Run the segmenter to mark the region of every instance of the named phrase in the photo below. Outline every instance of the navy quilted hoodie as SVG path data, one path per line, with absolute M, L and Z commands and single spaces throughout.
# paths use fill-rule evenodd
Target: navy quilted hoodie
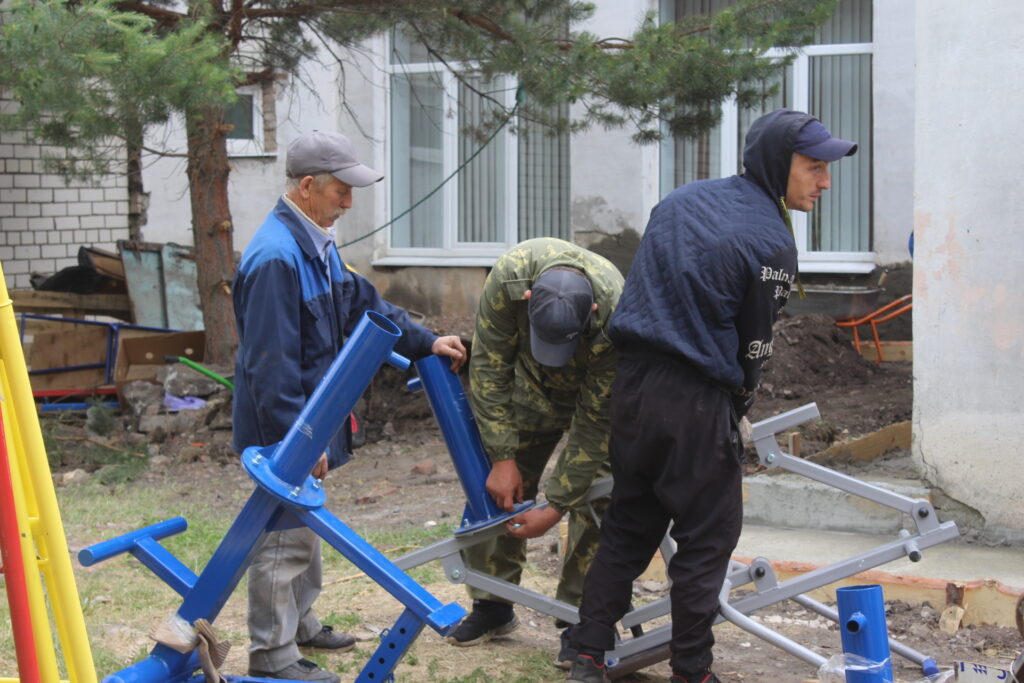
M 692 182 L 673 191 L 654 208 L 608 331 L 615 345 L 623 351 L 649 349 L 682 357 L 715 382 L 735 394 L 738 413 L 746 412 L 759 380 L 762 363 L 772 354 L 772 327 L 788 297 L 797 267 L 797 248 L 783 217 L 781 200 L 785 195 L 796 133 L 813 117 L 782 108 L 757 120 L 748 134 L 744 151 L 745 174 L 726 178 Z

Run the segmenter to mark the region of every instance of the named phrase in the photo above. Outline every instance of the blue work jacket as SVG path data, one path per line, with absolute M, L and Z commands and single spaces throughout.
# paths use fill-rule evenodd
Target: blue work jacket
M 233 412 L 233 448 L 240 453 L 248 446 L 268 446 L 281 441 L 365 312 L 375 310 L 393 321 L 403 331 L 394 350 L 414 360 L 428 355 L 437 335 L 411 321 L 405 310 L 386 302 L 368 280 L 344 267 L 336 248 L 329 249 L 329 262 L 324 264 L 300 218 L 280 199 L 245 251 L 234 278 L 233 299 L 239 342 L 236 360 Z M 332 468 L 349 460 L 351 432 L 347 415 L 337 415 L 339 429 L 327 446 Z

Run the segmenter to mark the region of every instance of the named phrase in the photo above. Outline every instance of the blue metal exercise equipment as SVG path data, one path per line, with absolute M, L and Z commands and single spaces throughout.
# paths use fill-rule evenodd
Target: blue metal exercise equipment
M 201 618 L 213 623 L 256 553 L 265 532 L 305 524 L 402 603 L 405 609 L 356 679 L 358 683 L 375 683 L 392 678 L 392 671 L 426 624 L 443 636 L 466 614 L 457 603 L 443 604 L 324 507 L 325 497 L 320 481 L 308 476 L 340 424 L 338 416 L 347 416 L 383 362 L 405 370 L 410 362 L 391 350 L 402 332 L 382 314 L 366 313 L 284 439 L 275 446 L 247 448 L 242 456 L 243 465 L 257 486 L 201 574 L 195 575 L 156 541 L 184 530 L 186 521 L 177 517 L 87 548 L 78 557 L 85 567 L 128 551 L 185 598 L 176 615 L 191 625 Z M 206 676 L 194 673 L 199 666 L 195 651 L 185 654 L 159 643 L 145 659 L 104 679 L 104 683 L 204 683 Z M 261 680 L 248 677 L 227 676 L 227 680 L 236 683 Z
M 462 522 L 455 535 L 469 534 L 498 525 L 533 507 L 535 501 L 526 501 L 514 505 L 512 513 L 500 509 L 486 490 L 486 480 L 490 470 L 490 461 L 485 451 L 468 402 L 458 377 L 449 370 L 444 360 L 437 356 L 430 356 L 416 362 L 415 366 L 420 376 L 409 381 L 407 385 L 412 392 L 424 389 L 440 427 L 467 500 Z

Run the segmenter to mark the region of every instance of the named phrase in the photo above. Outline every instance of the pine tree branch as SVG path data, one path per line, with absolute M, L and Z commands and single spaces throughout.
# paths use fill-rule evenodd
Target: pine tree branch
M 120 11 L 131 12 L 139 14 L 155 19 L 160 25 L 171 26 L 175 25 L 188 16 L 186 14 L 162 8 L 157 7 L 135 0 L 123 0 L 119 2 L 114 6 Z

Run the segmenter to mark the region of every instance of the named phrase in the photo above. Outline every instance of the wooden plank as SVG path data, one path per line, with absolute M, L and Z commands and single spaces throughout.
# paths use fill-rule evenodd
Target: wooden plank
M 93 294 L 85 295 L 60 292 L 28 290 L 13 290 L 9 292 L 16 312 L 56 315 L 71 313 L 71 317 L 81 317 L 87 314 L 116 317 L 127 321 L 131 321 L 131 306 L 128 296 L 111 294 Z
M 30 348 L 28 362 L 31 370 L 60 368 L 106 362 L 108 328 L 91 325 L 66 325 L 64 330 L 35 334 Z M 63 370 L 52 373 L 30 375 L 30 382 L 33 390 L 92 387 L 102 385 L 105 380 L 105 368 L 100 367 L 74 370 Z
M 909 449 L 911 444 L 911 421 L 904 421 L 883 428 L 877 431 L 849 442 L 840 444 L 836 444 L 807 459 L 817 462 L 835 462 L 868 461 L 898 448 Z
M 905 341 L 881 341 L 882 357 L 882 362 L 899 361 L 913 361 L 913 342 Z M 861 355 L 865 358 L 874 362 L 877 357 L 876 347 L 873 341 L 866 342 L 862 340 L 861 345 Z

